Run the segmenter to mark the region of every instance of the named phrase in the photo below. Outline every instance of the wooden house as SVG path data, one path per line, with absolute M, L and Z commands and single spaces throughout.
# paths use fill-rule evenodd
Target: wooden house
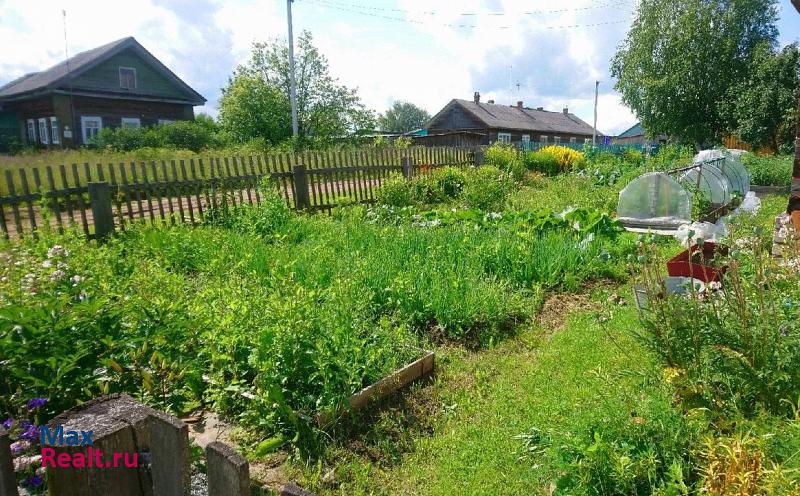
M 480 101 L 480 94 L 476 92 L 472 100 L 453 99 L 431 119 L 426 127 L 428 134 L 418 142 L 433 146 L 438 146 L 456 142 L 461 146 L 489 145 L 495 142 L 514 144 L 525 147 L 531 143 L 548 144 L 583 144 L 592 141 L 593 127 L 573 114 L 566 108 L 559 112 L 546 111 L 543 107 L 535 108 L 525 107 L 521 101 L 511 106 L 495 104 L 492 99 L 484 103 Z
M 206 100 L 165 66 L 131 36 L 76 55 L 44 71 L 28 74 L 0 87 L 0 133 L 11 134 L 24 143 L 42 145 L 48 147 L 67 147 L 87 144 L 102 129 L 130 126 L 134 127 L 194 119 L 194 106 L 203 105 Z

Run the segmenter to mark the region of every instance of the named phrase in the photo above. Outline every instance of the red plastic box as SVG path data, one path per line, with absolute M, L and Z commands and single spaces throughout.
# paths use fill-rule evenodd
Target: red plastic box
M 713 261 L 718 256 L 727 256 L 728 250 L 727 246 L 717 244 L 712 242 L 704 242 L 702 249 L 702 256 L 700 261 L 693 262 L 690 255 L 701 252 L 699 246 L 695 244 L 689 249 L 683 251 L 671 259 L 667 263 L 667 271 L 669 276 L 678 277 L 692 277 L 706 283 L 714 281 L 720 281 L 722 275 L 727 270 L 727 266 L 714 266 Z

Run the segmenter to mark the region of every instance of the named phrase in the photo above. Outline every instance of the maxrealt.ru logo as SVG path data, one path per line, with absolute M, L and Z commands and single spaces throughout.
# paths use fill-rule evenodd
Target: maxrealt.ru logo
M 138 453 L 125 453 L 115 452 L 107 455 L 93 447 L 92 431 L 65 430 L 63 426 L 58 426 L 52 430 L 43 426 L 40 430 L 40 443 L 42 447 L 42 465 L 61 468 L 82 468 L 87 467 L 110 468 L 125 467 L 132 468 L 138 466 Z M 55 448 L 48 446 L 69 446 L 74 447 L 87 446 L 87 452 L 67 453 L 56 454 Z

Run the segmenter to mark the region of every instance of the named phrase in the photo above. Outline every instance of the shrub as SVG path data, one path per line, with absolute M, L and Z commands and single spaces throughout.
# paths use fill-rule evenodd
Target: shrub
M 791 177 L 794 157 L 792 155 L 778 156 L 771 156 L 759 155 L 752 153 L 747 153 L 742 156 L 742 161 L 750 175 L 750 180 L 751 184 L 765 186 L 789 186 L 791 182 Z
M 529 152 L 525 154 L 525 161 L 526 165 L 529 169 L 550 175 L 554 175 L 559 173 L 568 172 L 581 167 L 585 161 L 584 155 L 582 153 L 567 147 L 551 145 L 534 152 Z
M 169 148 L 190 150 L 196 152 L 221 145 L 216 135 L 214 123 L 202 118 L 200 122 L 182 121 L 162 125 L 133 128 L 131 127 L 103 128 L 94 140 L 93 145 L 119 152 L 133 151 L 144 148 Z
M 388 178 L 377 192 L 376 201 L 378 205 L 386 205 L 396 207 L 405 207 L 414 204 L 415 200 L 415 196 L 412 187 L 412 183 L 399 173 L 396 173 Z
M 499 168 L 492 166 L 482 166 L 470 171 L 467 175 L 466 185 L 464 191 L 464 200 L 469 207 L 475 208 L 486 211 L 497 211 L 502 210 L 506 200 L 510 191 L 510 184 L 505 174 Z
M 436 184 L 436 188 L 440 190 L 444 196 L 451 199 L 455 199 L 460 197 L 465 186 L 466 180 L 466 173 L 460 169 L 452 167 L 442 167 L 434 170 L 431 175 L 432 180 Z

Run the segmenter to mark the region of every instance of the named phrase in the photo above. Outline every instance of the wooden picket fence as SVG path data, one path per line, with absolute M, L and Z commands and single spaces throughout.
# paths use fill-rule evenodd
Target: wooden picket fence
M 261 202 L 261 186 L 268 179 L 292 209 L 329 212 L 344 198 L 349 202 L 374 203 L 377 191 L 391 175 L 400 173 L 409 178 L 445 166 L 462 168 L 482 163 L 482 152 L 469 148 L 431 147 L 416 147 L 407 149 L 370 149 L 273 154 L 241 157 L 210 157 L 201 159 L 119 163 L 57 165 L 35 168 L 6 169 L 0 180 L 0 210 L 0 235 L 8 239 L 32 235 L 46 227 L 60 231 L 78 225 L 88 238 L 102 237 L 115 228 L 123 229 L 136 222 L 201 224 L 210 210 Z

